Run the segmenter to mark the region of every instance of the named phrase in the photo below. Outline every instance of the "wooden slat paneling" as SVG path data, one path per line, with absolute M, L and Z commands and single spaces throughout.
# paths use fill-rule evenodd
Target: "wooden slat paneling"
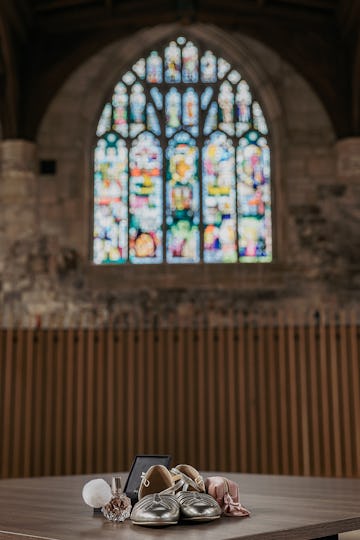
M 4 328 L 0 328 L 0 458 L 2 477 L 85 473 L 128 469 L 135 454 L 152 453 L 170 453 L 174 463 L 188 462 L 200 469 L 289 474 L 360 477 L 360 382 L 358 313 L 346 312 L 301 316 L 283 311 L 275 315 L 231 313 L 232 324 L 220 326 L 199 318 L 186 327 L 176 323 L 164 328 L 156 322 L 128 321 L 119 328 Z

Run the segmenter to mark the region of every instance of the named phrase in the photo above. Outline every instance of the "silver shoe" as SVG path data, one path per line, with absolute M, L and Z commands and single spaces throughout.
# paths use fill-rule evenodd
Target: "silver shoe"
M 191 491 L 181 491 L 176 494 L 176 498 L 180 505 L 181 519 L 186 521 L 208 521 L 218 519 L 221 515 L 221 508 L 215 499 L 208 494 Z
M 159 527 L 177 524 L 180 516 L 180 506 L 178 501 L 174 495 L 168 494 L 152 494 L 147 495 L 137 502 L 133 508 L 130 518 L 133 524 L 138 525 Z
M 182 491 L 190 491 L 205 492 L 205 486 L 203 478 L 200 474 L 195 468 L 190 465 L 186 464 L 180 464 L 175 467 L 171 469 L 171 472 L 175 480 L 176 480 L 180 483 Z

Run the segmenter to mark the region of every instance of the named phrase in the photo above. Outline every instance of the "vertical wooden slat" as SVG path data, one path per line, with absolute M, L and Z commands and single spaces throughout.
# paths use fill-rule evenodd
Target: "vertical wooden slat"
M 214 341 L 214 328 L 209 324 L 206 334 L 206 350 L 207 352 L 205 360 L 206 364 L 205 368 L 207 385 L 206 391 L 207 401 L 207 405 L 206 410 L 207 414 L 205 418 L 208 436 L 207 441 L 207 457 L 207 468 L 214 471 L 216 468 L 216 451 L 217 437 L 216 414 L 218 394 L 217 387 L 217 382 L 215 379 L 215 364 Z
M 75 443 L 76 447 L 75 456 L 75 470 L 76 474 L 84 473 L 86 469 L 85 450 L 86 446 L 85 435 L 85 395 L 87 371 L 85 365 L 85 331 L 83 327 L 80 327 L 77 331 L 78 343 L 77 348 L 76 397 L 75 424 L 76 428 Z
M 342 476 L 341 438 L 339 400 L 339 376 L 337 366 L 337 359 L 336 332 L 337 334 L 336 321 L 333 313 L 331 311 L 329 321 L 329 352 L 330 374 L 329 380 L 331 412 L 331 416 L 332 420 L 331 425 L 331 448 L 334 457 L 331 474 L 337 476 Z
M 303 318 L 297 325 L 298 339 L 298 364 L 299 368 L 298 372 L 299 376 L 299 383 L 300 405 L 299 411 L 301 423 L 301 436 L 302 464 L 301 473 L 305 475 L 310 475 L 310 456 L 311 452 L 310 448 L 309 431 L 309 414 L 308 391 L 308 385 L 307 385 L 309 365 L 309 360 L 306 354 L 306 340 L 304 324 Z
M 227 388 L 226 414 L 228 418 L 228 437 L 229 471 L 236 471 L 239 465 L 238 462 L 237 434 L 237 426 L 238 418 L 236 414 L 236 402 L 238 398 L 236 394 L 237 372 L 236 368 L 235 347 L 235 335 L 234 326 L 236 323 L 233 312 L 231 315 L 231 326 L 227 330 L 226 334 L 227 342 L 228 367 Z
M 25 394 L 24 431 L 24 476 L 26 477 L 31 475 L 31 460 L 32 456 L 31 435 L 33 428 L 33 379 L 34 375 L 33 366 L 34 330 L 30 328 L 26 330 L 26 353 L 25 358 L 26 364 L 25 375 L 26 379 L 25 388 Z
M 291 474 L 300 475 L 299 437 L 298 428 L 298 407 L 297 402 L 298 382 L 296 374 L 295 338 L 294 331 L 294 321 L 291 312 L 287 312 L 287 357 L 288 369 L 287 374 L 288 378 L 289 398 L 289 410 L 290 410 L 288 431 L 290 439 L 291 447 L 290 459 L 291 463 L 290 470 Z
M 86 393 L 85 416 L 86 420 L 84 437 L 85 451 L 85 472 L 88 473 L 92 472 L 94 468 L 94 403 L 94 359 L 95 355 L 94 348 L 94 328 L 88 328 L 86 332 L 86 365 L 85 369 L 86 377 L 85 381 Z
M 289 451 L 288 415 L 287 386 L 288 381 L 287 374 L 286 346 L 285 331 L 285 324 L 283 312 L 281 310 L 278 315 L 278 361 L 279 383 L 279 396 L 278 394 L 280 413 L 280 429 L 281 451 L 281 473 L 286 474 L 290 474 Z
M 65 331 L 59 328 L 57 330 L 57 343 L 56 366 L 56 383 L 54 396 L 55 402 L 55 474 L 58 475 L 62 474 L 63 470 L 64 456 L 64 433 L 63 429 L 64 417 L 64 382 L 65 374 L 64 363 L 65 341 Z
M 185 439 L 187 435 L 186 422 L 185 401 L 186 399 L 184 394 L 185 384 L 184 362 L 185 346 L 185 329 L 181 326 L 179 326 L 177 331 L 176 352 L 175 392 L 176 400 L 175 409 L 176 407 L 176 416 L 175 414 L 177 430 L 177 445 L 176 449 L 178 460 L 183 463 L 185 461 L 186 445 Z
M 218 328 L 214 334 L 214 349 L 215 353 L 214 360 L 214 369 L 215 387 L 217 391 L 215 395 L 215 399 L 217 404 L 216 411 L 216 425 L 217 435 L 213 441 L 213 444 L 216 445 L 216 437 L 218 441 L 228 441 L 228 412 L 226 407 L 227 387 L 228 376 L 229 370 L 228 365 L 229 359 L 226 351 L 225 350 L 225 328 Z M 218 451 L 214 461 L 214 469 L 229 470 L 229 452 L 227 451 L 222 453 Z
M 174 357 L 175 345 L 175 332 L 173 326 L 170 326 L 166 332 L 167 369 L 166 398 L 167 407 L 166 424 L 168 443 L 168 447 L 171 454 L 175 456 L 176 454 L 176 427 L 174 419 L 175 419 L 175 392 L 174 390 L 177 383 L 175 376 L 175 370 L 176 362 Z
M 257 369 L 258 391 L 258 398 L 257 402 L 258 406 L 258 413 L 259 419 L 258 421 L 260 434 L 259 439 L 258 451 L 259 455 L 259 466 L 258 471 L 264 473 L 268 472 L 269 447 L 268 434 L 268 427 L 269 423 L 267 401 L 268 385 L 268 381 L 266 377 L 265 349 L 265 338 L 264 321 L 262 317 L 258 318 L 257 341 Z
M 344 475 L 350 477 L 353 472 L 352 450 L 351 452 L 353 433 L 358 430 L 352 430 L 350 407 L 350 388 L 351 374 L 349 356 L 349 349 L 347 341 L 348 334 L 347 323 L 347 319 L 345 311 L 341 309 L 340 314 L 340 325 L 339 329 L 340 339 L 339 370 L 341 393 L 341 399 L 342 411 L 341 418 L 342 434 L 341 438 L 343 445 L 343 471 Z
M 245 361 L 247 365 L 248 405 L 247 430 L 248 447 L 248 451 L 250 472 L 256 472 L 258 467 L 258 453 L 260 442 L 258 439 L 259 433 L 259 425 L 256 406 L 257 385 L 256 376 L 256 365 L 257 361 L 254 352 L 254 320 L 252 319 L 248 319 L 245 331 L 247 351 L 247 355 Z
M 6 355 L 6 329 L 0 327 L 0 431 L 2 434 L 5 430 L 4 417 L 4 409 L 5 405 L 4 401 L 5 395 L 5 377 Z M 2 454 L 3 456 L 3 445 L 0 441 L 0 463 L 3 463 Z M 3 472 L 1 466 L 0 468 L 0 476 Z
M 311 427 L 312 449 L 312 469 L 311 471 L 313 475 L 321 475 L 320 435 L 320 416 L 319 412 L 320 408 L 320 402 L 317 365 L 319 364 L 319 359 L 317 355 L 316 338 L 316 334 L 317 330 L 309 314 L 308 328 L 309 342 L 308 346 L 309 354 L 310 382 L 311 416 L 310 414 Z
M 105 413 L 105 399 L 104 384 L 107 361 L 105 349 L 105 342 L 104 329 L 100 328 L 96 333 L 97 338 L 96 341 L 96 355 L 94 367 L 95 371 L 96 403 L 94 409 L 95 431 L 95 439 L 94 443 L 95 449 L 95 472 L 101 472 L 104 468 L 104 443 L 105 437 L 104 428 L 106 420 Z
M 123 375 L 126 382 L 124 390 L 120 395 L 121 403 L 120 408 L 118 411 L 119 416 L 124 416 L 123 420 L 125 429 L 126 437 L 122 444 L 123 452 L 126 457 L 126 461 L 129 467 L 134 456 L 135 444 L 135 426 L 137 418 L 136 416 L 136 402 L 137 396 L 134 390 L 135 373 L 133 360 L 135 352 L 135 331 L 132 323 L 130 327 L 126 328 L 124 335 L 125 354 L 122 363 Z M 146 351 L 142 361 L 141 367 L 137 377 L 145 377 L 146 385 L 146 391 L 145 408 L 147 404 L 147 391 L 149 383 L 147 379 L 147 374 L 146 365 L 151 351 Z M 147 424 L 148 418 L 148 411 L 144 409 L 143 413 L 146 420 L 146 424 L 147 430 L 150 430 Z M 119 386 L 123 386 L 119 377 Z M 148 431 L 146 432 L 146 437 L 148 437 Z M 121 372 L 118 376 L 121 377 Z
M 127 330 L 123 325 L 123 321 L 119 321 L 120 325 L 115 329 L 114 350 L 115 354 L 114 363 L 114 404 L 113 402 L 114 418 L 113 425 L 108 428 L 114 430 L 114 466 L 113 470 L 117 471 L 121 470 L 125 470 L 130 466 L 126 452 L 127 438 L 127 425 L 126 421 L 127 407 L 127 372 L 126 368 L 128 355 L 127 342 Z M 143 374 L 140 371 L 137 377 L 141 378 Z M 133 417 L 131 421 L 136 422 L 136 418 Z M 138 398 L 139 402 L 141 398 L 139 394 Z
M 239 444 L 238 444 L 240 455 L 240 472 L 250 472 L 249 461 L 249 454 L 247 448 L 247 425 L 249 421 L 248 410 L 248 398 L 247 393 L 248 383 L 246 373 L 246 364 L 247 360 L 245 357 L 245 341 L 244 320 L 243 315 L 240 313 L 238 314 L 237 355 L 238 368 L 237 373 L 238 389 L 236 403 L 236 408 L 238 421 L 237 428 L 238 437 Z
M 319 328 L 319 343 L 320 377 L 319 384 L 320 382 L 321 408 L 321 437 L 322 435 L 321 443 L 322 453 L 323 471 L 326 476 L 331 476 L 331 452 L 330 427 L 330 411 L 328 367 L 328 360 L 327 339 L 324 312 L 321 313 Z
M 64 357 L 64 364 L 66 364 L 66 373 L 64 393 L 65 397 L 64 404 L 65 409 L 64 414 L 64 433 L 65 445 L 64 468 L 61 474 L 71 474 L 73 471 L 73 446 L 74 442 L 73 435 L 73 421 L 76 404 L 76 395 L 74 391 L 74 373 L 75 351 L 75 332 L 73 328 L 69 328 L 66 332 L 66 344 L 66 353 Z
M 186 375 L 184 392 L 186 408 L 186 420 L 187 424 L 186 429 L 188 436 L 186 436 L 185 460 L 188 462 L 196 456 L 196 449 L 197 425 L 195 412 L 196 402 L 196 396 L 198 389 L 197 380 L 197 369 L 195 362 L 194 350 L 196 344 L 195 339 L 197 339 L 197 328 L 193 326 L 186 329 L 186 347 L 184 360 L 186 367 Z
M 14 331 L 14 338 L 16 341 L 14 360 L 14 387 L 15 385 L 14 394 L 13 423 L 14 435 L 12 445 L 12 465 L 11 476 L 18 477 L 23 475 L 22 464 L 20 458 L 20 453 L 23 446 L 22 442 L 23 428 L 23 374 L 24 332 L 20 327 Z
M 6 328 L 5 351 L 5 359 L 4 382 L 4 394 L 3 421 L 3 433 L 1 442 L 2 444 L 2 461 L 1 465 L 2 477 L 8 477 L 10 473 L 10 463 L 12 420 L 11 415 L 13 394 L 12 396 L 13 380 L 13 346 L 14 332 L 12 328 Z
M 353 414 L 354 444 L 355 468 L 354 473 L 358 478 L 360 475 L 360 409 L 360 352 L 358 342 L 358 335 L 359 329 L 357 323 L 357 314 L 354 309 L 350 313 L 350 359 L 351 381 L 352 408 Z
M 273 319 L 269 317 L 267 324 L 267 348 L 268 376 L 269 408 L 270 441 L 270 448 L 271 464 L 268 472 L 275 474 L 279 474 L 280 470 L 279 443 L 279 423 L 277 402 L 279 398 L 278 385 L 278 372 L 275 357 L 275 348 L 274 323 Z
M 167 405 L 165 397 L 166 393 L 165 389 L 167 377 L 167 360 L 165 352 L 165 336 L 164 329 L 162 328 L 157 331 L 156 351 L 155 355 L 156 363 L 156 380 L 154 388 L 157 400 L 157 415 L 158 419 L 157 424 L 157 451 L 161 454 L 167 454 L 166 414 L 166 409 Z
M 136 438 L 136 453 L 145 453 L 146 443 L 146 435 L 145 431 L 146 421 L 146 417 L 145 413 L 146 409 L 146 390 L 147 380 L 144 371 L 144 362 L 146 363 L 145 351 L 147 350 L 147 337 L 144 328 L 138 328 L 136 332 L 136 349 L 133 361 L 137 380 L 136 385 L 138 394 L 136 404 L 137 413 L 136 414 L 137 421 Z
M 44 391 L 43 376 L 44 350 L 44 331 L 40 329 L 35 332 L 34 337 L 34 396 L 33 398 L 34 402 L 33 439 L 32 445 L 33 447 L 32 475 L 39 476 L 41 473 L 43 457 L 42 452 L 43 430 L 43 389 Z
M 53 417 L 53 385 L 54 381 L 53 379 L 54 357 L 54 333 L 52 328 L 49 328 L 46 332 L 45 338 L 46 344 L 46 356 L 44 364 L 45 368 L 45 401 L 44 432 L 43 436 L 44 438 L 44 474 L 49 476 L 52 472 L 53 460 L 53 424 L 54 426 Z
M 198 338 L 196 344 L 196 351 L 195 355 L 197 368 L 198 390 L 196 395 L 197 407 L 196 405 L 197 417 L 196 421 L 197 429 L 196 438 L 198 447 L 197 454 L 199 466 L 204 471 L 207 467 L 207 425 L 205 419 L 208 399 L 207 398 L 205 374 L 206 374 L 205 359 L 205 332 L 203 327 L 198 328 Z
M 106 331 L 107 351 L 106 365 L 107 367 L 105 375 L 106 379 L 106 415 L 105 417 L 106 433 L 105 464 L 105 470 L 109 472 L 116 470 L 114 455 L 114 436 L 115 438 L 114 420 L 115 410 L 114 412 L 115 391 L 114 354 L 114 347 L 115 335 L 113 325 L 112 323 Z
M 155 334 L 154 327 L 147 329 L 147 337 L 146 358 L 144 358 L 144 364 L 146 376 L 147 397 L 146 406 L 146 444 L 147 452 L 152 453 L 156 453 L 156 431 L 158 428 L 157 423 L 155 423 L 155 391 L 154 387 L 155 383 L 155 353 L 154 355 Z

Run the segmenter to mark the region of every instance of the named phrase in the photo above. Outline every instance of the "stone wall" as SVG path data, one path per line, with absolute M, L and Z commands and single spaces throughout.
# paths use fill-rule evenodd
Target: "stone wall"
M 92 151 L 96 126 L 103 104 L 123 70 L 141 55 L 142 49 L 183 30 L 173 25 L 144 30 L 131 37 L 112 44 L 90 59 L 67 80 L 49 107 L 35 143 L 23 141 L 4 141 L 0 143 L 0 300 L 3 316 L 8 319 L 10 313 L 33 320 L 49 317 L 71 320 L 82 315 L 104 321 L 123 312 L 177 314 L 186 319 L 189 313 L 210 310 L 221 312 L 230 309 L 274 309 L 290 305 L 298 308 L 354 305 L 360 299 L 360 188 L 360 139 L 336 141 L 329 119 L 314 92 L 299 74 L 265 46 L 242 35 L 229 35 L 216 28 L 196 25 L 185 29 L 187 35 L 208 41 L 214 51 L 223 55 L 239 68 L 254 90 L 264 109 L 271 131 L 275 261 L 269 264 L 209 265 L 163 265 L 154 269 L 146 266 L 126 267 L 96 267 L 90 262 L 92 177 Z M 56 175 L 39 174 L 38 161 L 47 159 L 56 160 Z

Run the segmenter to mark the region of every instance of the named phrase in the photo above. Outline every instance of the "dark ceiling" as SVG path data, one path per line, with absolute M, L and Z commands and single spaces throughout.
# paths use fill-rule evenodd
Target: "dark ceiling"
M 360 19 L 360 0 L 3 0 L 0 4 L 0 36 L 1 40 L 0 75 L 0 111 L 4 137 L 23 137 L 33 139 L 46 106 L 66 77 L 83 61 L 101 47 L 122 36 L 128 35 L 145 26 L 177 22 L 188 24 L 199 22 L 214 24 L 226 29 L 238 30 L 267 44 L 295 67 L 307 79 L 319 96 L 328 112 L 338 137 L 360 135 L 360 50 L 359 41 Z

